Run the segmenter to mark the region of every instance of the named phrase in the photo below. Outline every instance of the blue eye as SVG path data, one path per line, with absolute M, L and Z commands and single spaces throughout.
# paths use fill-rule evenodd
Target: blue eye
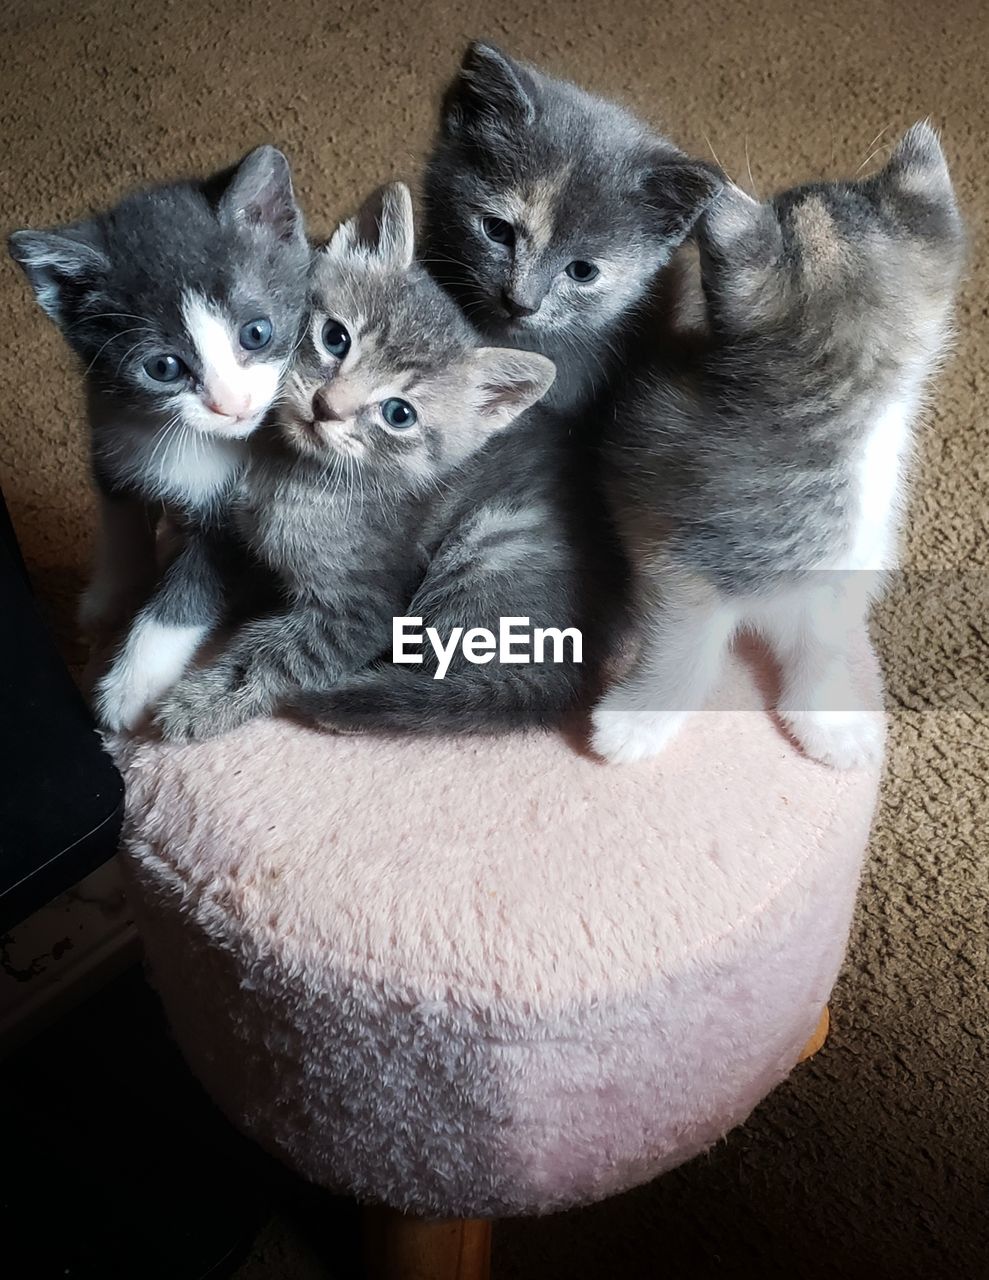
M 143 368 L 148 377 L 157 382 L 164 383 L 174 383 L 187 374 L 187 369 L 184 363 L 177 357 L 168 353 L 162 353 L 150 357 L 144 361 Z
M 579 283 L 588 283 L 596 279 L 599 274 L 599 269 L 594 263 L 584 260 L 574 260 L 565 268 L 567 276 Z
M 264 349 L 270 342 L 273 335 L 273 329 L 271 321 L 266 317 L 258 317 L 244 324 L 240 329 L 239 338 L 242 347 L 250 351 Z
M 381 411 L 386 423 L 393 428 L 399 430 L 409 429 L 417 423 L 417 415 L 415 410 L 407 401 L 397 398 L 390 398 L 381 404 Z
M 515 233 L 512 224 L 502 219 L 491 216 L 485 216 L 482 220 L 482 228 L 487 238 L 496 243 L 508 246 L 514 245 Z
M 338 359 L 343 359 L 349 351 L 351 346 L 351 338 L 346 328 L 340 323 L 334 320 L 329 320 L 323 325 L 322 340 L 324 346 L 329 353 Z

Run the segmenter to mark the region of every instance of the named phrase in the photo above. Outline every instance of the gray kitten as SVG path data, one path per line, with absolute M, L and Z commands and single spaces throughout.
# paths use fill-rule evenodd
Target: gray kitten
M 576 408 L 606 381 L 635 310 L 722 181 L 709 165 L 691 159 L 619 106 L 516 61 L 489 44 L 472 43 L 443 101 L 440 138 L 425 171 L 425 252 L 428 265 L 488 340 L 540 351 L 555 361 L 559 373 L 547 402 L 568 409 Z
M 660 751 L 707 696 L 735 632 L 754 628 L 772 644 L 781 665 L 780 717 L 809 755 L 840 768 L 876 761 L 882 754 L 882 717 L 857 707 L 848 661 L 848 643 L 860 630 L 871 598 L 896 560 L 896 530 L 916 418 L 925 383 L 945 349 L 963 256 L 963 231 L 945 159 L 933 128 L 921 123 L 904 135 L 884 169 L 865 180 L 802 186 L 761 204 L 736 188 L 727 188 L 699 223 L 702 280 L 708 312 L 709 344 L 691 368 L 665 367 L 661 358 L 618 402 L 610 442 L 613 503 L 637 577 L 643 646 L 633 670 L 594 710 L 594 746 L 607 759 L 628 762 Z
M 183 670 L 211 625 L 229 552 L 217 521 L 245 458 L 245 438 L 259 425 L 275 397 L 296 342 L 304 304 L 309 252 L 286 158 L 272 146 L 261 146 L 237 165 L 203 181 L 178 182 L 137 192 L 92 218 L 48 231 L 17 231 L 10 238 L 10 252 L 24 270 L 39 302 L 85 364 L 93 469 L 101 500 L 101 528 L 95 572 L 82 604 L 81 620 L 100 640 L 126 623 L 145 600 L 97 693 L 97 712 L 112 730 L 132 726 Z M 163 503 L 184 532 L 183 547 L 159 583 L 155 532 Z
M 405 611 L 446 638 L 459 629 L 497 632 L 501 617 L 528 618 L 531 628 L 579 629 L 583 638 L 582 664 L 568 647 L 561 661 L 512 665 L 497 660 L 474 666 L 459 652 L 441 681 L 432 654 L 414 668 L 382 661 L 301 709 L 329 726 L 411 732 L 476 732 L 562 724 L 594 684 L 619 624 L 625 569 L 598 489 L 598 412 L 589 402 L 656 274 L 723 182 L 708 166 L 691 161 L 621 109 L 515 62 L 490 46 L 473 44 L 444 100 L 440 139 L 426 171 L 426 263 L 488 339 L 538 349 L 559 364 L 554 388 L 512 430 L 495 438 L 453 477 L 433 523 L 433 551 L 427 575 Z
M 402 614 L 424 571 L 427 519 L 438 490 L 453 470 L 547 390 L 555 374 L 551 362 L 537 354 L 478 346 L 474 333 L 428 273 L 413 261 L 414 235 L 411 199 L 407 187 L 396 183 L 376 195 L 314 255 L 306 336 L 272 422 L 251 440 L 250 462 L 234 512 L 239 530 L 258 558 L 280 581 L 287 600 L 280 610 L 242 625 L 210 664 L 185 676 L 164 700 L 157 719 L 167 738 L 205 738 L 231 729 L 249 719 L 296 706 L 302 692 L 318 694 L 389 648 L 393 616 Z

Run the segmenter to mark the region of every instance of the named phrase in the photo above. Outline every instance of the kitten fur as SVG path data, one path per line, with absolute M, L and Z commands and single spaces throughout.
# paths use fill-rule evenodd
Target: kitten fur
M 298 337 L 309 253 L 286 159 L 276 148 L 262 145 L 237 165 L 203 181 L 179 182 L 136 192 L 103 214 L 49 231 L 17 231 L 10 238 L 10 251 L 24 270 L 39 302 L 85 365 L 93 471 L 102 503 L 96 569 L 83 602 L 82 621 L 96 635 L 117 630 L 145 602 L 97 693 L 97 709 L 105 726 L 130 727 L 183 668 L 215 619 L 210 609 L 229 554 L 221 538 L 214 536 L 220 514 L 245 459 L 245 439 L 260 423 L 274 399 Z M 156 588 L 155 530 L 163 503 L 185 532 L 184 547 Z M 243 326 L 260 318 L 271 328 L 259 348 L 242 342 Z M 178 375 L 167 382 L 154 378 L 149 367 L 162 358 L 177 362 Z
M 397 665 L 383 658 L 323 696 L 301 700 L 297 710 L 325 727 L 348 731 L 367 730 L 410 733 L 473 733 L 562 726 L 596 686 L 620 620 L 625 577 L 623 564 L 584 446 L 563 414 L 537 405 L 453 475 L 427 529 L 428 569 L 417 591 L 400 611 L 403 616 L 422 617 L 422 627 L 434 627 L 445 643 L 459 626 L 465 634 L 478 627 L 497 634 L 501 617 L 528 618 L 531 628 L 577 628 L 582 634 L 582 663 L 567 644 L 563 661 L 514 665 L 495 660 L 475 666 L 457 648 L 442 679 L 436 679 L 436 655 L 427 647 L 421 665 Z
M 619 108 L 512 60 L 489 45 L 472 44 L 443 102 L 441 136 L 426 171 L 426 263 L 486 338 L 551 353 L 559 369 L 551 391 L 506 433 L 496 437 L 453 476 L 432 520 L 431 559 L 424 581 L 403 612 L 448 637 L 457 627 L 497 631 L 501 617 L 528 617 L 532 627 L 581 630 L 584 664 L 576 664 L 568 645 L 565 662 L 472 665 L 457 651 L 443 680 L 435 680 L 436 658 L 428 651 L 421 666 L 401 666 L 382 661 L 301 710 L 335 728 L 412 732 L 476 732 L 562 725 L 596 684 L 621 618 L 625 570 L 599 491 L 594 445 L 600 416 L 588 398 L 652 279 L 722 185 L 719 174 L 687 158 Z M 487 214 L 512 215 L 517 232 L 516 252 L 510 254 L 485 240 L 478 221 Z M 559 275 L 576 254 L 593 255 L 602 273 L 594 286 L 571 287 Z M 500 303 L 503 289 L 532 290 L 539 309 L 519 324 L 510 323 Z
M 509 57 L 494 46 L 476 41 L 467 48 L 460 71 L 446 91 L 441 112 L 441 131 L 424 176 L 426 262 L 488 340 L 540 351 L 556 363 L 559 375 L 546 403 L 573 410 L 604 384 L 618 357 L 626 328 L 657 276 L 722 182 L 721 176 L 705 163 L 692 160 L 621 107 Z M 510 229 L 510 243 L 495 243 L 485 231 L 486 219 L 497 218 Z M 590 263 L 598 274 L 586 282 L 571 279 L 566 270 L 573 263 Z
M 949 342 L 953 298 L 963 262 L 963 230 L 944 156 L 934 129 L 921 123 L 904 135 L 881 172 L 859 181 L 811 184 L 760 203 L 733 186 L 725 190 L 700 221 L 698 235 L 709 332 L 707 347 L 691 367 L 675 368 L 661 357 L 617 401 L 608 447 L 612 501 L 637 578 L 643 648 L 632 671 L 595 709 L 593 743 L 600 754 L 617 761 L 638 759 L 663 749 L 691 710 L 703 705 L 732 636 L 742 627 L 758 631 L 772 644 L 781 665 L 780 718 L 809 755 L 841 768 L 876 761 L 882 750 L 882 718 L 857 706 L 847 652 L 885 573 L 896 564 L 896 534 L 915 422 L 926 382 Z
M 157 721 L 168 738 L 204 738 L 232 729 L 250 718 L 299 707 L 390 648 L 392 617 L 403 612 L 423 573 L 428 553 L 424 543 L 430 509 L 450 473 L 548 389 L 554 375 L 553 364 L 538 354 L 483 347 L 452 302 L 415 259 L 411 197 L 405 185 L 394 184 L 376 195 L 314 255 L 306 334 L 273 421 L 252 439 L 250 462 L 235 509 L 237 527 L 260 561 L 279 578 L 286 598 L 282 609 L 241 626 L 211 663 L 186 675 L 163 701 Z M 397 403 L 416 416 L 412 424 L 397 426 L 389 416 Z

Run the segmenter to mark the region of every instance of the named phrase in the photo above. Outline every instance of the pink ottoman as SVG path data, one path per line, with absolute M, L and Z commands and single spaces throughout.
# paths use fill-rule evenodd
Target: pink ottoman
M 549 1211 L 608 1196 L 704 1151 L 789 1073 L 818 1023 L 843 954 L 878 784 L 876 771 L 837 773 L 801 757 L 764 709 L 765 683 L 758 669 L 736 658 L 714 708 L 695 717 L 668 755 L 640 766 L 604 766 L 561 737 L 544 735 L 452 741 L 322 736 L 285 722 L 267 721 L 202 746 L 125 743 L 118 752 L 129 790 L 125 862 L 154 977 L 183 1051 L 213 1097 L 237 1125 L 315 1183 L 424 1217 L 482 1218 Z M 879 682 L 871 652 L 862 663 L 863 695 L 878 706 Z

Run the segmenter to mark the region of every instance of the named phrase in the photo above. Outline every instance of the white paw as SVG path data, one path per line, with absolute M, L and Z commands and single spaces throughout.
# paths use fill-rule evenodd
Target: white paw
M 829 711 L 808 711 L 782 712 L 782 718 L 807 755 L 838 769 L 850 769 L 877 765 L 882 761 L 885 737 L 884 717 L 879 712 L 859 710 Z
M 138 726 L 168 687 L 153 678 L 154 672 L 136 670 L 125 661 L 117 661 L 108 673 L 97 684 L 94 695 L 95 713 L 100 724 L 112 732 L 132 731 Z
M 617 705 L 610 699 L 606 699 L 592 712 L 592 726 L 591 745 L 597 754 L 614 763 L 630 763 L 648 758 L 661 752 L 678 733 L 686 717 L 685 713 L 678 711 L 641 711 Z
M 186 669 L 207 629 L 199 626 L 171 627 L 139 618 L 109 671 L 96 686 L 94 701 L 97 718 L 104 727 L 114 732 L 136 729 L 150 710 L 175 683 Z

